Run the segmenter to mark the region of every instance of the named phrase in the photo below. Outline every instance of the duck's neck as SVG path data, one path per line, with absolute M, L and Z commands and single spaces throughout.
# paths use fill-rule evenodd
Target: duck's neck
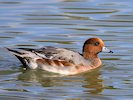
M 97 54 L 93 54 L 88 52 L 83 52 L 83 57 L 86 59 L 93 59 L 91 58 L 95 59 L 93 58 L 98 58 L 98 55 Z
M 91 62 L 91 65 L 95 67 L 99 67 L 102 63 L 100 59 L 99 59 L 97 54 L 87 53 L 89 52 L 86 53 L 85 51 L 83 54 L 83 57 Z

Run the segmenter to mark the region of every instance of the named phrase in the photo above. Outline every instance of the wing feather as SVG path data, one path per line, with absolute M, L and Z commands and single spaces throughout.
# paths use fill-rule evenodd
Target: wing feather
M 80 64 L 78 63 L 82 62 L 83 57 L 78 52 L 74 52 L 74 51 L 62 48 L 58 48 L 50 46 L 45 46 L 45 47 L 38 49 L 32 49 L 22 48 L 18 48 L 20 49 L 32 52 L 39 56 L 40 57 L 47 59 L 56 60 L 61 61 L 65 61 L 70 62 L 76 64 Z

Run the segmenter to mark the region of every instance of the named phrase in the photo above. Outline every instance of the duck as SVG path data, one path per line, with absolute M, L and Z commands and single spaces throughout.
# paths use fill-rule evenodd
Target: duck
M 51 46 L 43 46 L 45 47 L 35 49 L 31 48 L 15 48 L 13 49 L 7 48 L 8 52 L 9 51 L 18 58 L 23 65 L 25 69 L 41 69 L 50 72 L 65 75 L 72 75 L 81 73 L 86 72 L 93 69 L 100 67 L 102 64 L 102 62 L 98 56 L 98 54 L 102 52 L 113 53 L 113 51 L 112 51 L 106 47 L 102 39 L 93 37 L 95 38 L 90 38 L 85 41 L 83 45 L 82 52 L 83 53 L 79 53 L 79 52 L 64 48 L 60 48 Z

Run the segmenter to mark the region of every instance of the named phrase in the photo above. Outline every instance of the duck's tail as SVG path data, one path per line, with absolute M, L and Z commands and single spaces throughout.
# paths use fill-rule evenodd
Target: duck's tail
M 14 49 L 6 48 L 6 49 L 16 56 L 22 57 L 22 55 L 22 54 L 24 54 L 19 51 Z
M 27 67 L 28 69 L 27 61 L 28 63 L 29 57 L 27 60 L 27 56 L 26 58 L 25 53 L 16 49 L 15 51 L 15 49 L 5 48 L 9 51 L 19 59 L 26 69 Z

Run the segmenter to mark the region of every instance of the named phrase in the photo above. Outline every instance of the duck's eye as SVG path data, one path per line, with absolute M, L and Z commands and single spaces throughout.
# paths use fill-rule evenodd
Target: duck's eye
M 98 46 L 99 44 L 99 42 L 97 42 L 96 41 L 95 46 Z

